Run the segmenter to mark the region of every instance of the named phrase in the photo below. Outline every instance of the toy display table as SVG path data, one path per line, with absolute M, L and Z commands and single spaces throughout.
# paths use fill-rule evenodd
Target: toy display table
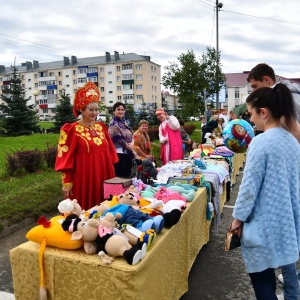
M 123 258 L 118 258 L 110 265 L 104 265 L 98 256 L 85 254 L 83 249 L 77 250 L 63 250 L 51 247 L 47 247 L 44 254 L 45 274 L 45 286 L 48 292 L 48 299 L 64 300 L 69 299 L 106 299 L 121 300 L 126 299 L 130 300 L 165 299 L 179 299 L 188 289 L 188 276 L 192 265 L 199 251 L 209 240 L 209 230 L 211 221 L 206 221 L 207 192 L 205 188 L 199 188 L 193 202 L 189 203 L 179 222 L 170 229 L 164 229 L 154 240 L 144 259 L 134 266 L 128 265 Z M 38 299 L 40 273 L 38 259 L 40 245 L 32 242 L 28 242 L 18 246 L 10 251 L 10 256 L 13 278 L 15 299 Z

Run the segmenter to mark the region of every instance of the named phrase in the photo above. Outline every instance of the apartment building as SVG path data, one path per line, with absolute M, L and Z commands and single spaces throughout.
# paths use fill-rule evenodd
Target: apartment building
M 161 66 L 151 61 L 150 57 L 133 53 L 126 53 L 120 54 L 116 50 L 112 56 L 108 51 L 102 56 L 83 58 L 78 58 L 75 56 L 67 57 L 63 57 L 63 60 L 43 63 L 33 60 L 33 62 L 28 61 L 17 66 L 18 72 L 21 79 L 21 84 L 25 91 L 25 98 L 29 98 L 28 104 L 35 104 L 37 114 L 47 114 L 54 115 L 59 98 L 63 91 L 70 96 L 73 102 L 73 97 L 78 88 L 82 87 L 87 81 L 92 81 L 99 87 L 101 100 L 101 104 L 106 106 L 106 112 L 111 112 L 113 104 L 118 101 L 133 105 L 136 111 L 140 110 L 143 104 L 148 110 L 162 105 L 161 94 Z M 6 93 L 10 83 L 11 68 L 0 64 L 0 93 Z

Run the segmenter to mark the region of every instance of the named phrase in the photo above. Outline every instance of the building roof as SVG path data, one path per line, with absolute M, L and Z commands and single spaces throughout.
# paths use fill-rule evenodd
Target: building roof
M 243 87 L 247 85 L 247 78 L 250 72 L 251 71 L 243 71 L 243 73 L 229 73 L 225 74 L 226 78 L 226 86 L 229 87 Z M 286 78 L 282 76 L 276 75 L 276 80 L 277 82 L 285 80 L 289 80 L 292 83 L 296 83 L 300 84 L 300 78 Z
M 18 72 L 24 72 L 28 71 L 29 72 L 41 70 L 57 69 L 64 68 L 73 67 L 88 66 L 97 65 L 114 64 L 118 62 L 123 63 L 135 61 L 151 61 L 150 56 L 140 55 L 133 53 L 124 53 L 120 54 L 115 51 L 114 55 L 110 55 L 107 51 L 104 56 L 100 56 L 83 58 L 79 58 L 72 56 L 70 60 L 68 57 L 66 57 L 59 61 L 54 61 L 50 62 L 40 63 L 37 61 L 33 61 L 33 65 L 30 61 L 17 66 Z M 5 67 L 5 71 L 0 73 L 5 74 L 11 74 L 11 67 Z M 72 58 L 76 58 L 73 63 Z M 31 64 L 32 68 L 28 68 Z M 34 65 L 38 65 L 38 67 L 34 67 Z M 159 66 L 158 64 L 154 63 L 155 64 Z

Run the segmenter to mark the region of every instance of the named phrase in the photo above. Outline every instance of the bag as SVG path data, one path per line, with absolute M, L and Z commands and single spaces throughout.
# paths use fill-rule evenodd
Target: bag
M 116 177 L 104 181 L 103 185 L 104 189 L 104 199 L 108 199 L 112 196 L 123 194 L 129 187 L 132 183 L 132 179 L 130 178 L 124 178 Z
M 229 251 L 234 249 L 240 246 L 241 246 L 240 238 L 238 236 L 238 229 L 239 229 L 242 227 L 240 226 L 232 230 L 229 230 L 226 235 L 225 244 L 225 251 Z

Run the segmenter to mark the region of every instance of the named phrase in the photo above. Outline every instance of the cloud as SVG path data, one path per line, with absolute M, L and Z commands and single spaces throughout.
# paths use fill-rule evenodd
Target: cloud
M 10 66 L 16 56 L 18 64 L 27 60 L 37 60 L 41 62 L 61 60 L 63 56 L 75 55 L 79 58 L 104 55 L 106 51 L 111 52 L 116 51 L 128 53 L 133 52 L 138 54 L 151 56 L 152 61 L 162 66 L 162 76 L 164 71 L 163 67 L 171 62 L 176 62 L 179 55 L 193 49 L 197 57 L 201 57 L 207 46 L 216 47 L 216 16 L 214 0 L 189 0 L 185 1 L 159 0 L 132 0 L 128 1 L 118 0 L 91 0 L 87 2 L 82 0 L 46 1 L 29 0 L 25 2 L 20 0 L 12 0 L 1 3 L 0 28 L 0 64 Z M 223 72 L 240 72 L 250 69 L 259 62 L 269 63 L 275 70 L 277 74 L 287 77 L 300 77 L 299 67 L 300 63 L 299 51 L 300 47 L 300 23 L 298 19 L 300 8 L 300 2 L 293 0 L 280 1 L 236 0 L 227 0 L 219 13 L 219 47 Z

